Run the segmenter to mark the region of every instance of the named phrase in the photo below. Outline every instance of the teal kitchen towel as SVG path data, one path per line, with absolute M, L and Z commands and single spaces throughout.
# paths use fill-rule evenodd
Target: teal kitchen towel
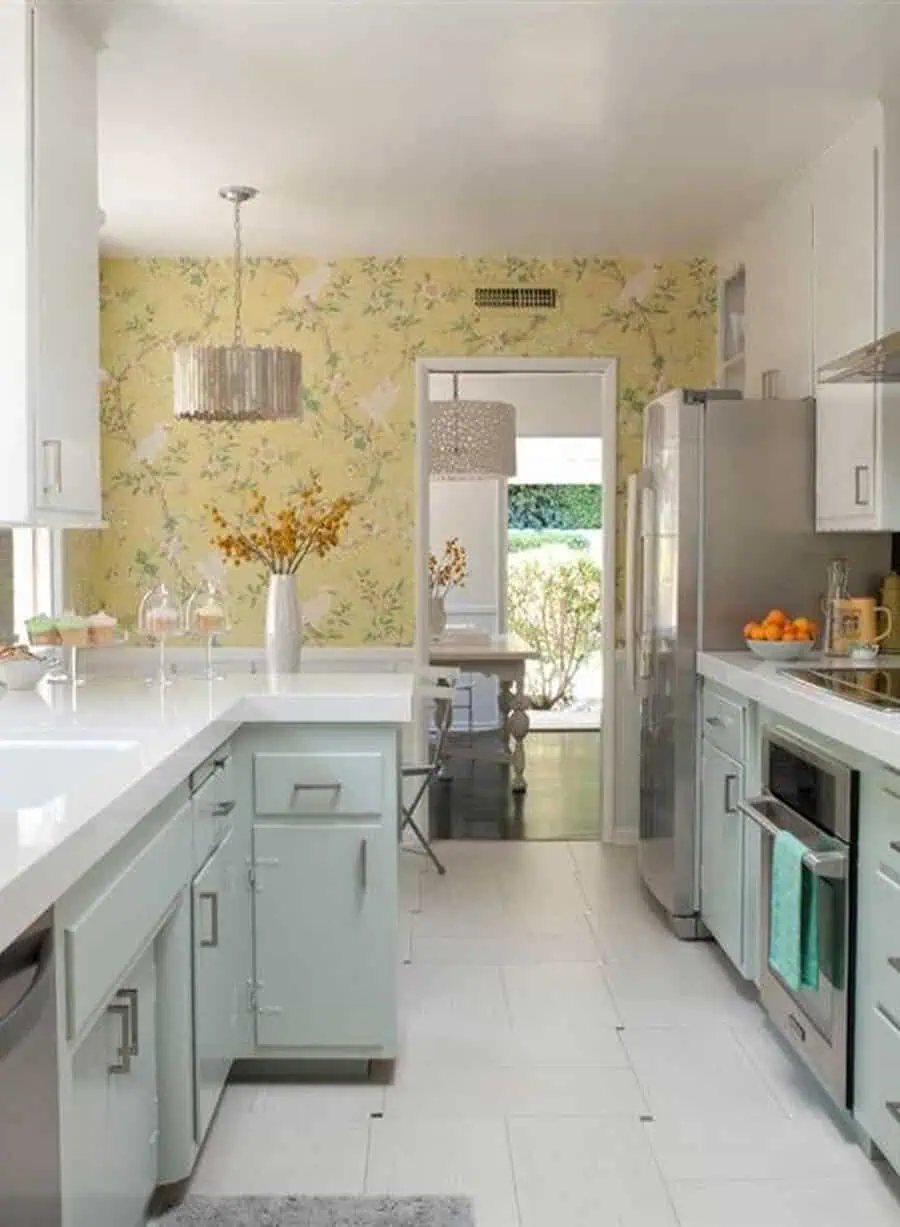
M 782 830 L 775 837 L 772 857 L 769 962 L 772 968 L 792 990 L 818 987 L 819 973 L 818 950 L 818 893 L 817 878 L 802 864 L 806 846 L 790 832 Z

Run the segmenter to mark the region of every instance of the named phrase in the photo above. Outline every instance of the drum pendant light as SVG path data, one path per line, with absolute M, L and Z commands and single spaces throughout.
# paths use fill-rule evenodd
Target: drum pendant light
M 232 186 L 220 189 L 219 195 L 234 206 L 234 282 L 235 316 L 233 341 L 230 346 L 179 346 L 174 353 L 174 410 L 176 418 L 207 422 L 241 422 L 298 419 L 301 415 L 301 355 L 295 350 L 277 347 L 244 346 L 242 320 L 243 275 L 240 209 L 242 205 L 259 194 L 254 187 Z
M 436 480 L 482 480 L 514 477 L 516 472 L 516 411 L 513 405 L 498 401 L 460 400 L 458 394 L 458 374 L 453 374 L 453 400 L 431 402 L 431 477 Z

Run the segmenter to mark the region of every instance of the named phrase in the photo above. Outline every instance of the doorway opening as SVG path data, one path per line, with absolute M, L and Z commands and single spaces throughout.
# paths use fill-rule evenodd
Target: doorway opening
M 432 794 L 429 825 L 434 838 L 595 840 L 612 838 L 616 723 L 603 715 L 614 710 L 615 663 L 614 618 L 616 448 L 614 359 L 501 359 L 421 359 L 418 364 L 418 602 L 417 659 L 423 671 L 451 652 L 459 670 L 448 776 Z M 460 399 L 505 401 L 517 407 L 517 475 L 512 481 L 431 481 L 428 402 L 451 398 L 454 376 Z M 446 594 L 447 625 L 436 648 L 429 629 L 427 559 L 456 537 L 469 556 L 466 583 Z M 525 752 L 524 789 L 518 790 L 508 762 L 507 726 L 503 718 L 504 680 L 512 677 L 501 658 L 523 646 L 529 651 L 521 681 L 529 727 L 521 745 Z M 478 654 L 459 645 L 479 642 L 499 659 L 487 665 L 467 658 Z M 424 712 L 420 724 L 423 744 L 428 729 Z

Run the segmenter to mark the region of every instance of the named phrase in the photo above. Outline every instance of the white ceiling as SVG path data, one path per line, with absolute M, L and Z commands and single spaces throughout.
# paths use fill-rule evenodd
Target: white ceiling
M 247 246 L 252 253 L 379 254 L 673 254 L 708 251 L 760 205 L 772 188 L 825 147 L 864 98 L 878 93 L 900 63 L 900 6 L 893 0 L 444 0 L 111 0 L 97 5 L 107 28 L 101 63 L 101 190 L 107 248 L 154 253 L 217 253 L 230 249 L 230 218 L 216 191 L 224 182 L 249 182 L 264 192 L 245 214 Z

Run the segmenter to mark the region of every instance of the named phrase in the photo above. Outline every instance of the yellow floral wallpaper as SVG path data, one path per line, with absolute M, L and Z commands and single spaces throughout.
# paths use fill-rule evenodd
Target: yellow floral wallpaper
M 172 415 L 171 350 L 173 343 L 229 339 L 232 321 L 231 274 L 229 262 L 188 259 L 105 260 L 102 265 L 102 365 L 110 377 L 102 392 L 104 508 L 110 527 L 100 534 L 70 534 L 69 593 L 79 606 L 106 606 L 128 625 L 147 586 L 163 579 L 186 597 L 203 576 L 218 576 L 223 565 L 210 547 L 206 505 L 213 501 L 229 516 L 239 511 L 254 488 L 279 501 L 316 473 L 329 493 L 350 492 L 362 497 L 342 548 L 303 569 L 298 581 L 310 640 L 340 645 L 410 645 L 414 634 L 414 360 L 419 356 L 615 356 L 620 358 L 618 432 L 619 490 L 640 461 L 641 407 L 655 392 L 671 386 L 709 384 L 715 368 L 715 267 L 705 259 L 661 262 L 600 259 L 417 259 L 395 258 L 249 260 L 243 313 L 247 342 L 295 346 L 304 354 L 304 419 L 296 423 L 209 425 L 176 422 Z M 235 644 L 261 643 L 266 576 L 245 567 L 228 575 Z M 473 303 L 475 285 L 552 285 L 560 290 L 560 307 L 551 313 L 478 310 Z

